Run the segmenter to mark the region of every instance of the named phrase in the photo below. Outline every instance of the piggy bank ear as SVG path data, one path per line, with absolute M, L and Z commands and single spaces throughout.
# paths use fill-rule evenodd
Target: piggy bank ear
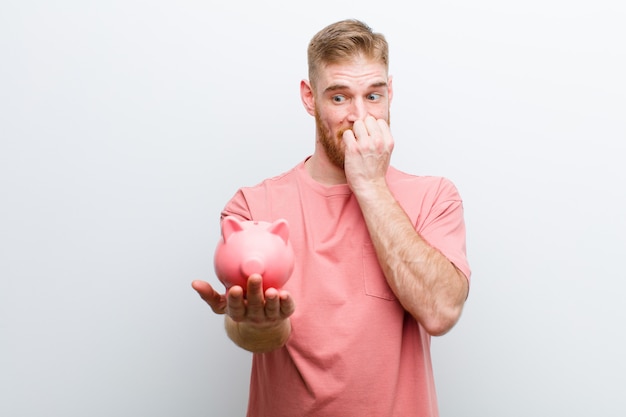
M 288 243 L 289 235 L 289 226 L 287 221 L 283 219 L 279 219 L 274 222 L 269 226 L 268 230 L 273 234 L 277 235 L 282 238 L 285 243 Z
M 236 217 L 230 216 L 226 216 L 222 221 L 222 236 L 225 243 L 233 232 L 243 231 L 243 227 L 240 221 Z

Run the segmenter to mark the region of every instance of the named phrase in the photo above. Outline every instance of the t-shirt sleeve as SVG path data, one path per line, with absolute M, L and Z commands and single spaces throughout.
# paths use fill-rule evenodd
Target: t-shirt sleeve
M 418 233 L 430 244 L 441 252 L 460 270 L 464 273 L 469 281 L 471 272 L 467 258 L 466 249 L 466 230 L 464 216 L 463 202 L 456 188 L 452 182 L 443 178 L 436 192 L 431 208 L 422 218 L 417 227 Z
M 251 220 L 251 216 L 250 209 L 246 200 L 245 195 L 242 189 L 239 189 L 235 194 L 226 204 L 221 213 L 221 219 L 227 216 L 234 216 L 242 220 Z

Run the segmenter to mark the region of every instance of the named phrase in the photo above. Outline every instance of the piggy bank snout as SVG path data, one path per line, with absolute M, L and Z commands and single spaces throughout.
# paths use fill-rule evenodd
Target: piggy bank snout
M 244 275 L 248 277 L 254 274 L 258 274 L 263 275 L 265 271 L 265 267 L 264 262 L 260 257 L 250 257 L 242 262 L 241 267 L 241 271 Z

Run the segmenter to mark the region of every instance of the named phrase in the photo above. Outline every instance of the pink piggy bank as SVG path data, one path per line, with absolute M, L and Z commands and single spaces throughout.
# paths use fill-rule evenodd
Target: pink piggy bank
M 287 221 L 283 219 L 276 220 L 272 223 L 259 221 L 243 221 L 231 216 L 227 216 L 222 221 L 222 236 L 215 250 L 214 261 L 215 272 L 218 278 L 227 289 L 235 285 L 241 286 L 245 292 L 247 281 L 249 276 L 256 273 L 263 277 L 263 287 L 264 291 L 268 288 L 281 288 L 290 277 L 294 267 L 294 252 L 289 240 L 289 227 Z

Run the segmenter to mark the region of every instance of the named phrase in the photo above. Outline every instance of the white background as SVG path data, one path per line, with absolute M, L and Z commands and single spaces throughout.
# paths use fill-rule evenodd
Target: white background
M 244 416 L 250 357 L 225 338 L 221 317 L 214 316 L 189 286 L 194 278 L 215 283 L 211 259 L 219 234 L 218 213 L 237 188 L 287 170 L 313 151 L 313 121 L 300 104 L 298 84 L 306 75 L 306 45 L 311 36 L 328 23 L 348 17 L 360 18 L 387 36 L 391 46 L 391 68 L 396 93 L 392 108 L 392 125 L 396 143 L 393 164 L 411 173 L 447 176 L 456 183 L 465 201 L 469 256 L 473 270 L 472 290 L 461 321 L 448 335 L 432 340 L 441 413 L 445 417 L 625 416 L 626 371 L 624 326 L 626 177 L 625 7 L 621 1 L 464 1 L 416 2 L 394 1 L 242 1 L 60 1 L 4 0 L 0 5 L 0 415 L 8 417 L 191 416 Z

